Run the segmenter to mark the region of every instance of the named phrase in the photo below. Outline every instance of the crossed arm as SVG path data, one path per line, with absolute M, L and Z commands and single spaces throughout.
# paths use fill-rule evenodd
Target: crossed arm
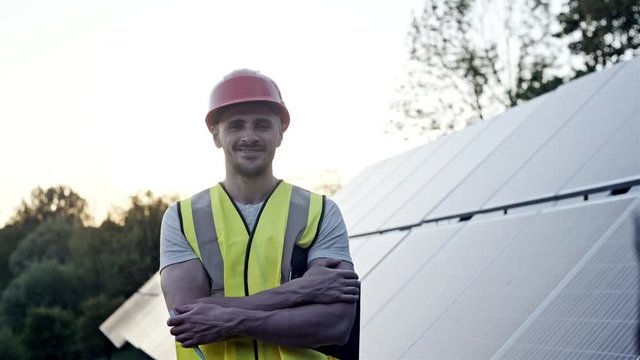
M 195 259 L 166 267 L 161 274 L 162 287 L 167 307 L 174 310 L 177 315 L 166 322 L 172 327 L 171 333 L 186 347 L 218 341 L 240 336 L 250 337 L 285 346 L 309 348 L 333 344 L 342 344 L 347 341 L 355 316 L 356 303 L 359 295 L 359 283 L 351 263 L 332 259 L 314 259 L 303 277 L 288 282 L 278 287 L 245 297 L 211 297 L 209 279 L 200 261 Z

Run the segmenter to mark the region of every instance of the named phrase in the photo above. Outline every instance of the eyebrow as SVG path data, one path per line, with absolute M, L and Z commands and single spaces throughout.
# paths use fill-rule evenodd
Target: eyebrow
M 245 124 L 249 122 L 243 117 L 242 116 L 238 117 L 232 118 L 225 122 L 229 125 L 240 123 Z M 272 121 L 267 117 L 260 117 L 255 119 L 255 122 L 261 124 L 268 124 L 272 125 Z

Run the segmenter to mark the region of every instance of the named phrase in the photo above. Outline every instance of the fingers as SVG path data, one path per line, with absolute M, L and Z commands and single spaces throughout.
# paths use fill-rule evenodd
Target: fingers
M 358 288 L 356 287 L 346 287 L 343 292 L 343 294 L 354 295 L 359 295 L 360 292 Z
M 340 297 L 340 302 L 344 302 L 351 303 L 357 302 L 359 298 L 359 295 L 351 295 L 345 294 Z
M 184 320 L 183 319 L 183 318 L 179 316 L 175 316 L 173 317 L 172 317 L 167 320 L 167 325 L 171 327 L 174 327 L 182 324 Z
M 342 269 L 328 268 L 332 270 L 325 270 L 327 275 L 328 274 L 332 274 L 333 276 L 340 277 L 346 279 L 359 279 L 359 277 L 355 271 Z
M 322 266 L 329 268 L 334 268 L 338 266 L 341 262 L 341 260 L 329 258 L 324 258 L 319 260 L 319 264 Z
M 182 305 L 175 305 L 173 309 L 177 316 L 178 315 L 188 312 L 189 311 L 190 311 L 198 305 L 199 304 L 186 304 Z
M 176 321 L 182 324 L 178 325 L 169 325 L 174 326 L 169 329 L 170 334 L 174 336 L 176 341 L 180 343 L 185 348 L 197 346 L 198 345 L 197 341 L 193 332 L 189 330 L 188 326 L 182 323 L 184 318 L 181 317 L 176 318 L 172 318 L 169 320 Z
M 173 313 L 167 321 L 167 326 L 175 326 L 179 325 L 183 323 L 185 318 L 184 314 L 185 314 L 194 309 L 197 304 L 189 304 L 185 305 L 178 305 L 173 307 Z
M 359 288 L 360 288 L 360 281 L 356 279 L 345 279 L 344 281 L 343 279 L 342 285 L 346 287 Z
M 181 334 L 175 337 L 176 341 L 180 343 L 183 347 L 193 347 L 198 345 L 198 344 L 195 338 L 189 334 Z
M 354 271 L 348 270 L 338 270 L 342 272 L 343 272 L 343 277 L 346 279 L 359 279 L 359 276 Z

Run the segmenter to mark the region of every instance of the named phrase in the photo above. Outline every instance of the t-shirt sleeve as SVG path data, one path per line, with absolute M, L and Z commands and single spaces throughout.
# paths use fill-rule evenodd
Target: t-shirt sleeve
M 342 260 L 352 263 L 349 248 L 349 241 L 345 223 L 338 207 L 335 202 L 327 198 L 325 202 L 324 214 L 317 238 L 310 248 L 307 260 L 308 264 L 313 259 L 324 257 Z
M 168 208 L 165 212 L 162 220 L 160 234 L 160 271 L 167 266 L 178 263 L 197 258 L 195 253 L 184 236 L 180 228 L 180 223 L 177 206 L 177 202 Z

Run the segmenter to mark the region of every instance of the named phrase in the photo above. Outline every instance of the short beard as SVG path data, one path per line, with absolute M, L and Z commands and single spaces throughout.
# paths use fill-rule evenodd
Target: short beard
M 264 163 L 258 166 L 252 167 L 247 168 L 235 163 L 231 166 L 233 166 L 235 172 L 239 175 L 246 178 L 250 179 L 254 179 L 259 177 L 265 173 L 268 167 Z

